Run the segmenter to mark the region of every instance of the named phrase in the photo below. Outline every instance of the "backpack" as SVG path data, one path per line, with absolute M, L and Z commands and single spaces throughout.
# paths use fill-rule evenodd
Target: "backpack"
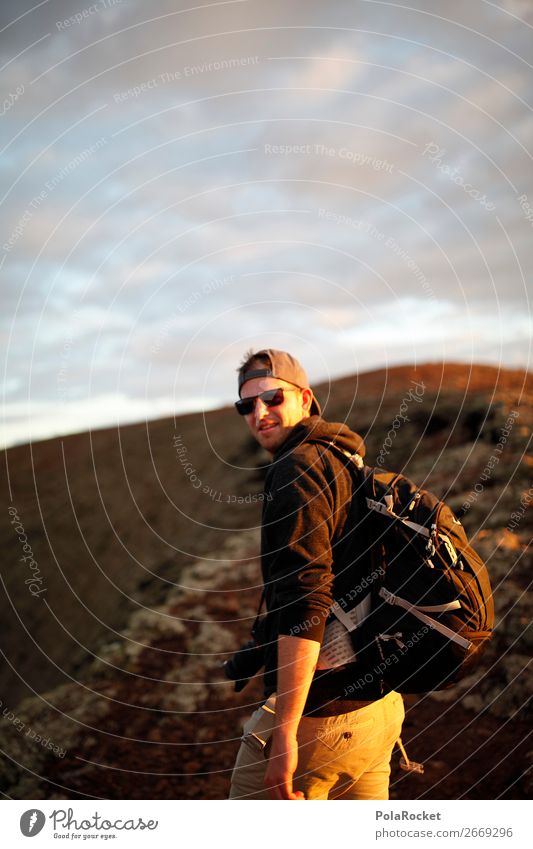
M 357 483 L 356 496 L 361 502 L 363 520 L 353 532 L 360 544 L 362 527 L 370 546 L 373 566 L 370 597 L 359 603 L 359 613 L 343 599 L 335 601 L 330 612 L 348 630 L 355 656 L 353 692 L 360 691 L 362 698 L 378 698 L 392 690 L 406 694 L 424 693 L 449 687 L 471 672 L 491 637 L 494 621 L 494 611 L 490 581 L 485 564 L 471 546 L 461 523 L 446 504 L 429 491 L 419 488 L 405 476 L 365 466 L 362 458 L 327 440 L 310 439 L 327 447 L 345 460 Z

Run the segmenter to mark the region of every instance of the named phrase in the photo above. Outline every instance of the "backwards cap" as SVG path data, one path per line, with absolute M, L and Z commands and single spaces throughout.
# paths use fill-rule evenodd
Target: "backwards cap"
M 302 389 L 310 389 L 309 383 L 306 372 L 298 361 L 293 356 L 286 352 L 273 349 L 264 349 L 254 353 L 253 358 L 267 357 L 270 362 L 270 367 L 263 366 L 259 368 L 250 369 L 243 374 L 239 373 L 238 385 L 240 398 L 241 387 L 245 382 L 254 378 L 265 377 L 271 377 L 283 380 Z M 310 413 L 320 415 L 321 409 L 313 393 Z

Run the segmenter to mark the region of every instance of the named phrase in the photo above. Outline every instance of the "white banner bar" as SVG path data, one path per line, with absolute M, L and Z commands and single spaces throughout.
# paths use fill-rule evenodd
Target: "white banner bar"
M 7 847 L 47 847 L 68 844 L 126 847 L 191 847 L 201 849 L 270 849 L 274 846 L 343 846 L 352 849 L 405 846 L 410 848 L 452 847 L 529 849 L 532 844 L 530 827 L 526 821 L 526 801 L 437 801 L 345 802 L 342 811 L 313 802 L 311 807 L 281 805 L 277 802 L 177 801 L 145 800 L 123 801 L 92 801 L 36 800 L 32 801 L 4 801 L 3 806 L 3 845 Z M 355 807 L 353 811 L 346 810 L 349 804 Z M 35 844 L 27 842 L 35 836 Z

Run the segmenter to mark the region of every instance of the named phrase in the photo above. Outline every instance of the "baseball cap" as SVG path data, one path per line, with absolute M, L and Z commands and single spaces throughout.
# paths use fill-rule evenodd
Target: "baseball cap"
M 274 349 L 264 349 L 257 352 L 252 356 L 259 358 L 269 357 L 270 367 L 263 366 L 259 368 L 250 369 L 243 374 L 239 374 L 238 386 L 239 390 L 239 398 L 242 385 L 250 379 L 262 377 L 271 377 L 283 380 L 302 389 L 310 389 L 308 378 L 306 372 L 296 358 L 286 352 Z M 310 414 L 321 415 L 321 408 L 313 393 Z

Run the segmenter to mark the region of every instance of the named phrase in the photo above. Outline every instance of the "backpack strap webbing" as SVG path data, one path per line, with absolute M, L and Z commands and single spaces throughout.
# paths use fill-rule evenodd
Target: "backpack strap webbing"
M 358 472 L 362 471 L 364 468 L 364 462 L 362 457 L 356 452 L 352 453 L 340 447 L 337 443 L 332 440 L 311 437 L 305 441 L 307 442 L 316 444 L 320 444 L 333 450 L 344 459 L 348 459 Z
M 449 639 L 455 642 L 465 649 L 470 649 L 472 645 L 471 642 L 443 624 L 443 623 L 428 616 L 421 611 L 424 609 L 412 604 L 406 600 L 389 592 L 386 588 L 382 587 L 378 594 L 388 603 L 392 605 L 396 605 L 406 610 L 429 627 L 437 631 Z M 458 600 L 445 605 L 433 606 L 433 609 L 439 608 L 439 612 L 460 608 L 461 604 Z
M 396 514 L 383 503 L 366 497 L 366 502 L 369 509 L 382 514 L 396 520 L 409 527 L 416 532 L 428 538 L 431 536 L 431 532 L 426 527 L 405 518 Z

